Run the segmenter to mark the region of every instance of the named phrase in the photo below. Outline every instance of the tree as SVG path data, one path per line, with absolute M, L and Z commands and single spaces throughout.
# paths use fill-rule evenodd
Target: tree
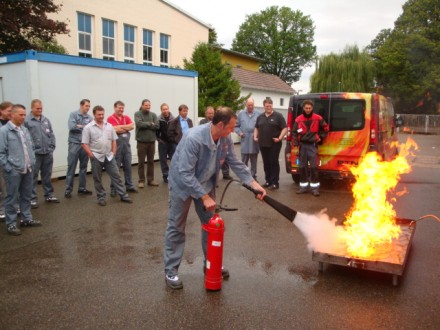
M 203 116 L 204 112 L 206 106 L 210 105 L 215 108 L 221 105 L 230 107 L 236 110 L 242 107 L 246 98 L 240 98 L 240 87 L 238 81 L 232 78 L 232 72 L 230 66 L 221 63 L 221 54 L 219 48 L 206 43 L 199 43 L 195 48 L 190 60 L 184 59 L 184 68 L 188 70 L 198 71 L 198 102 L 199 116 Z
M 357 46 L 347 46 L 341 54 L 336 54 L 332 53 L 328 55 L 321 56 L 318 63 L 317 68 L 311 79 L 311 92 L 334 92 L 338 91 L 353 92 L 369 92 L 373 91 L 374 85 L 374 64 L 372 58 L 366 51 L 360 52 Z
M 54 20 L 47 17 L 47 13 L 56 13 L 61 10 L 61 5 L 55 5 L 52 0 L 2 0 L 0 12 L 0 53 L 7 53 L 23 51 L 27 49 L 46 50 L 43 46 L 56 45 L 54 38 L 56 34 L 64 34 L 68 32 L 66 23 Z
M 316 46 L 313 45 L 314 37 L 314 26 L 312 21 L 309 16 L 304 16 L 301 11 L 293 11 L 287 7 L 281 7 L 273 6 L 258 13 L 247 16 L 245 21 L 240 27 L 232 43 L 232 50 L 257 57 L 262 59 L 261 71 L 279 76 L 283 80 L 290 85 L 292 83 L 299 80 L 302 72 L 303 68 L 309 66 L 316 57 Z
M 62 45 L 61 45 L 55 40 L 49 42 L 45 42 L 38 39 L 34 41 L 36 46 L 34 49 L 35 49 L 46 52 L 61 54 L 67 54 L 67 52 L 66 48 Z
M 403 6 L 403 12 L 396 21 L 393 30 L 384 39 L 382 43 L 377 43 L 378 36 L 369 46 L 376 66 L 378 83 L 382 85 L 384 93 L 392 96 L 399 112 L 415 112 L 422 108 L 424 112 L 433 113 L 437 111 L 440 103 L 440 43 L 440 4 L 438 0 L 408 0 Z M 428 94 L 433 106 L 426 107 L 424 100 Z M 425 105 L 420 108 L 416 105 Z
M 219 44 L 217 40 L 217 33 L 215 29 L 211 29 L 209 32 L 208 43 L 211 45 L 216 46 L 220 48 L 224 47 L 223 46 L 223 44 Z
M 374 56 L 374 55 L 377 51 L 386 41 L 390 37 L 392 30 L 390 29 L 382 29 L 372 42 L 366 47 L 366 51 L 371 55 Z

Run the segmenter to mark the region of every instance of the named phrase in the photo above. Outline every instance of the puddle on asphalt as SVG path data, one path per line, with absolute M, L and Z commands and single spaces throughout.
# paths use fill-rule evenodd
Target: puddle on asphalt
M 274 263 L 268 260 L 264 261 L 253 258 L 246 259 L 233 257 L 224 260 L 224 265 L 235 276 L 249 276 L 249 274 L 266 278 L 272 278 L 276 281 L 292 281 L 298 284 L 306 284 L 311 285 L 315 284 L 318 280 L 319 273 L 317 264 L 297 265 L 282 265 Z M 198 272 L 201 266 L 202 268 L 202 257 L 197 257 L 195 258 L 191 257 L 190 260 L 183 260 L 180 268 L 180 272 L 186 272 L 194 270 Z

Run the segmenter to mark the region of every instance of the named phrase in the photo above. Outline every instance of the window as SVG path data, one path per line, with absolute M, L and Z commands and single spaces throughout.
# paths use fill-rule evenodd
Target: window
M 115 60 L 115 22 L 110 20 L 103 19 L 102 21 L 103 45 L 103 59 L 108 60 Z
M 79 56 L 88 57 L 92 57 L 91 40 L 92 31 L 91 26 L 91 16 L 82 13 L 78 13 L 78 29 L 79 51 Z
M 341 101 L 335 101 L 332 105 L 331 110 L 330 123 L 331 131 L 347 131 L 360 130 L 365 127 L 365 117 L 364 110 L 365 108 L 364 101 L 360 100 L 345 100 Z
M 280 106 L 284 106 L 284 98 L 280 98 Z
M 169 65 L 169 61 L 168 57 L 169 53 L 169 36 L 164 34 L 160 34 L 160 66 L 164 67 L 168 67 Z
M 135 62 L 134 53 L 135 31 L 135 27 L 128 25 L 124 24 L 124 61 L 129 63 L 133 63 Z
M 143 64 L 148 65 L 152 65 L 153 57 L 153 31 L 143 29 Z

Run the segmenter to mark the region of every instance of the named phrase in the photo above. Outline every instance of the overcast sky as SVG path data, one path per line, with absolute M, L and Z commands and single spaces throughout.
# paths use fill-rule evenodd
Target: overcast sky
M 217 33 L 219 43 L 223 44 L 225 48 L 230 49 L 232 42 L 240 26 L 245 20 L 247 15 L 259 12 L 271 6 L 286 6 L 294 10 L 300 10 L 303 14 L 311 17 L 315 26 L 315 43 L 318 55 L 328 54 L 332 52 L 338 53 L 344 49 L 346 45 L 356 45 L 361 49 L 368 45 L 382 29 L 393 28 L 394 22 L 402 12 L 402 6 L 407 0 L 278 0 L 255 0 L 251 1 L 231 0 L 216 1 L 198 0 L 168 0 L 173 4 L 213 27 Z M 301 80 L 291 86 L 296 90 L 301 90 L 303 94 L 309 90 L 309 77 L 315 71 L 313 67 L 304 70 Z

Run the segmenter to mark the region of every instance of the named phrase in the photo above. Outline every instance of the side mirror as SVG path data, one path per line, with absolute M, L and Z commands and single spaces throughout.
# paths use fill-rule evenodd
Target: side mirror
M 402 116 L 398 114 L 396 116 L 395 114 L 394 122 L 395 120 L 395 125 L 396 127 L 400 127 L 403 126 L 404 122 Z

